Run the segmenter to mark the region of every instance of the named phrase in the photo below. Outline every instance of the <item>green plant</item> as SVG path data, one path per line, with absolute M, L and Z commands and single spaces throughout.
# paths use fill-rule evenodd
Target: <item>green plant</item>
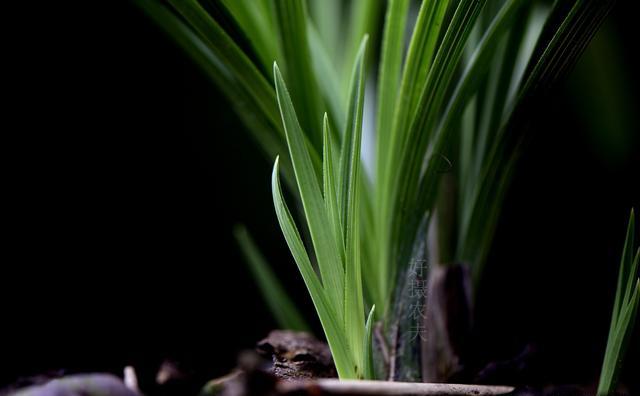
M 597 392 L 598 396 L 605 396 L 610 394 L 615 390 L 615 386 L 626 348 L 633 330 L 640 303 L 640 275 L 637 270 L 640 259 L 640 248 L 636 249 L 635 259 L 633 253 L 634 247 L 635 223 L 634 212 L 632 211 L 630 217 L 621 260 L 611 322 L 600 379 Z
M 461 261 L 471 266 L 477 280 L 490 245 L 501 201 L 510 177 L 524 124 L 538 97 L 575 62 L 613 2 L 580 0 L 558 2 L 515 0 L 426 0 L 421 3 L 406 52 L 405 46 L 410 0 L 388 0 L 382 30 L 378 21 L 384 1 L 353 0 L 347 8 L 340 0 L 309 1 L 297 0 L 166 0 L 136 0 L 139 5 L 187 51 L 228 98 L 240 118 L 270 160 L 277 157 L 272 178 L 273 198 L 280 226 L 315 305 L 341 378 L 374 377 L 371 361 L 371 322 L 393 323 L 396 292 L 427 225 L 437 220 L 438 261 L 442 264 Z M 361 140 L 375 138 L 374 175 L 361 170 Z M 375 128 L 362 132 L 365 90 L 376 97 Z M 300 209 L 292 214 L 284 203 L 279 172 Z M 382 37 L 378 63 L 366 48 L 366 32 L 372 42 Z M 371 64 L 377 64 L 377 85 L 364 77 Z M 459 194 L 450 197 L 442 184 L 454 184 Z M 443 180 L 443 165 L 449 164 L 455 169 Z M 294 213 L 303 224 L 299 229 L 294 220 Z

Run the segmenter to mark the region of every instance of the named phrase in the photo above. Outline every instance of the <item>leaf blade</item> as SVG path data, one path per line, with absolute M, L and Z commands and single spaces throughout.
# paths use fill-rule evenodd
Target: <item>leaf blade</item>
M 365 35 L 360 46 L 353 69 L 352 75 L 346 126 L 343 138 L 343 146 L 341 151 L 340 170 L 338 181 L 338 199 L 345 246 L 345 261 L 344 322 L 354 358 L 357 363 L 356 375 L 362 375 L 363 366 L 362 355 L 363 357 L 362 343 L 364 327 L 364 313 L 359 229 L 360 225 L 359 209 L 360 172 L 361 158 L 362 121 L 364 102 L 364 62 L 368 37 Z
M 237 225 L 234 229 L 234 236 L 238 244 L 252 274 L 265 300 L 267 305 L 281 328 L 302 331 L 309 331 L 310 328 L 297 308 L 284 289 L 281 283 L 269 266 L 245 227 L 241 225 Z
M 307 37 L 307 13 L 305 1 L 276 0 L 274 3 L 277 17 L 281 43 L 285 74 L 289 82 L 291 96 L 294 100 L 298 107 L 298 117 L 312 144 L 318 152 L 321 152 L 322 138 L 322 121 L 321 116 L 324 111 L 324 104 L 320 99 L 318 84 L 311 62 L 311 53 L 309 47 L 309 41 Z
M 363 347 L 364 351 L 364 379 L 375 379 L 375 375 L 373 359 L 373 327 L 374 315 L 376 306 L 373 305 L 368 315 L 366 323 L 364 345 Z

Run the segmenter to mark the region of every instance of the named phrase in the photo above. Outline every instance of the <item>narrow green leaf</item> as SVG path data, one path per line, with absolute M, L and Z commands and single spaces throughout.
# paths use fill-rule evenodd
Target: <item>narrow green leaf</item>
M 342 38 L 343 47 L 342 66 L 341 70 L 342 76 L 341 80 L 344 91 L 342 95 L 348 94 L 348 91 L 352 69 L 358 54 L 362 39 L 365 35 L 370 36 L 377 34 L 376 25 L 385 1 L 373 0 L 358 0 L 351 2 L 348 15 L 347 30 Z M 367 67 L 368 59 L 364 59 L 366 69 Z
M 461 199 L 459 212 L 462 213 L 468 206 L 467 198 L 470 194 L 469 190 L 474 183 L 472 176 L 473 170 L 471 165 L 473 158 L 473 150 L 475 139 L 477 106 L 478 98 L 475 96 L 467 102 L 466 107 L 462 115 L 459 155 L 458 177 L 460 186 L 459 187 Z
M 366 323 L 365 335 L 364 344 L 364 379 L 375 379 L 375 374 L 373 360 L 373 325 L 375 309 L 375 305 L 373 305 L 368 315 Z
M 313 1 L 309 2 L 311 15 L 319 34 L 318 38 L 323 42 L 323 46 L 331 51 L 330 54 L 334 60 L 340 53 L 340 41 L 343 36 L 342 5 L 342 0 L 324 0 L 320 1 Z
M 346 265 L 345 270 L 345 310 L 344 315 L 345 327 L 354 358 L 358 364 L 356 371 L 358 375 L 362 375 L 363 365 L 362 358 L 363 354 L 362 345 L 364 326 L 364 313 L 362 283 L 359 227 L 360 223 L 359 193 L 360 187 L 360 161 L 362 130 L 362 121 L 364 98 L 364 61 L 368 36 L 364 36 L 354 66 L 352 75 L 347 118 L 341 154 L 338 197 L 341 221 L 345 238 Z
M 627 281 L 625 297 L 625 301 L 630 301 L 631 297 L 630 298 L 630 293 L 633 288 L 634 279 L 637 279 L 640 275 L 638 270 L 640 263 L 640 247 L 636 251 L 635 259 L 631 265 Z
M 633 248 L 635 229 L 635 214 L 632 209 L 630 216 L 624 243 L 618 276 L 612 319 L 612 327 L 615 327 L 618 315 L 625 300 L 623 297 L 626 291 L 625 286 L 627 282 L 628 271 L 627 267 L 630 266 Z
M 340 217 L 345 235 L 348 235 L 347 231 L 348 227 L 348 214 L 351 208 L 355 208 L 355 201 L 353 196 L 358 180 L 359 174 L 362 130 L 362 120 L 364 100 L 364 67 L 363 65 L 368 37 L 366 35 L 362 42 L 355 62 L 351 81 L 347 116 L 347 120 L 343 137 L 343 144 L 341 153 L 340 168 L 338 183 L 338 198 L 340 209 Z
M 337 126 L 343 125 L 346 117 L 345 112 L 345 107 L 341 93 L 340 80 L 333 61 L 313 25 L 309 24 L 308 29 L 309 46 L 311 54 L 313 68 L 318 81 L 320 81 L 319 88 L 330 110 L 331 118 L 331 125 L 337 127 L 331 131 L 335 134 L 331 137 L 337 142 L 341 141 Z
M 623 286 L 625 290 L 623 300 L 625 303 L 629 301 L 630 295 L 633 288 L 634 279 L 638 276 L 637 271 L 637 253 L 636 256 L 636 260 L 634 260 L 633 253 L 633 248 L 635 240 L 635 214 L 632 209 L 630 216 L 627 239 L 623 253 L 623 259 L 625 262 L 624 266 L 625 270 L 625 278 Z
M 322 138 L 322 121 L 321 116 L 325 110 L 319 92 L 318 85 L 311 62 L 311 54 L 309 48 L 309 41 L 307 37 L 307 14 L 306 1 L 274 0 L 282 48 L 285 74 L 289 83 L 292 97 L 298 108 L 298 117 L 303 128 L 317 152 L 321 152 Z
M 339 210 L 337 201 L 335 169 L 333 165 L 334 159 L 332 151 L 333 146 L 328 118 L 326 112 L 324 117 L 323 168 L 323 188 L 325 204 L 327 209 L 328 216 L 331 223 L 336 241 L 336 244 L 343 262 L 345 261 L 344 241 L 344 237 L 340 220 Z
M 278 49 L 278 42 L 272 39 L 275 35 L 275 30 L 271 20 L 266 16 L 269 12 L 269 6 L 262 1 L 250 0 L 220 0 L 236 21 L 246 36 L 260 59 L 263 70 L 267 71 L 275 59 L 277 59 Z
M 360 195 L 362 198 L 360 201 L 360 233 L 362 261 L 362 269 L 363 289 L 365 293 L 365 300 L 371 304 L 375 303 L 378 308 L 376 311 L 376 319 L 380 319 L 385 311 L 386 298 L 382 293 L 380 286 L 381 283 L 380 278 L 385 276 L 380 270 L 379 247 L 377 236 L 376 223 L 378 219 L 374 211 L 373 200 L 374 193 L 373 187 L 364 175 L 360 179 Z
M 404 46 L 404 34 L 409 4 L 409 0 L 389 0 L 385 20 L 381 55 L 377 99 L 378 103 L 377 114 L 377 169 L 376 174 L 379 181 L 383 172 L 388 165 L 386 156 L 389 151 L 389 142 L 393 124 L 394 110 L 399 90 L 400 76 L 403 58 Z
M 228 69 L 247 92 L 253 96 L 257 105 L 263 113 L 274 125 L 278 125 L 278 115 L 273 88 L 252 62 L 219 25 L 199 4 L 196 0 L 167 0 L 193 27 L 199 33 L 210 50 L 218 56 L 224 64 L 228 65 Z
M 300 126 L 290 97 L 282 76 L 276 63 L 274 63 L 274 78 L 277 96 L 288 145 L 300 196 L 307 221 L 323 284 L 329 298 L 335 304 L 337 312 L 342 312 L 344 304 L 344 269 L 335 243 L 335 239 L 328 216 L 316 173 L 308 149 L 304 134 Z
M 234 229 L 234 235 L 238 244 L 269 309 L 276 319 L 280 327 L 284 329 L 303 331 L 309 331 L 309 327 L 291 299 L 285 291 L 277 276 L 273 272 L 244 226 L 238 224 Z
M 634 213 L 632 209 L 626 236 L 619 271 L 614 305 L 610 327 L 597 394 L 601 396 L 606 396 L 615 390 L 617 379 L 628 343 L 634 327 L 640 300 L 640 279 L 637 272 L 640 258 L 640 248 L 636 250 L 635 260 L 632 255 L 635 229 Z
M 620 370 L 622 365 L 627 346 L 630 340 L 640 304 L 640 279 L 636 279 L 636 284 L 630 301 L 623 306 L 611 342 L 607 344 L 603 366 L 597 392 L 597 396 L 609 396 L 615 389 Z
M 556 2 L 544 28 L 523 77 L 518 102 L 538 91 L 543 90 L 556 80 L 573 65 L 586 46 L 616 1 L 610 0 L 597 1 L 577 0 L 565 16 L 564 2 Z M 557 25 L 557 20 L 561 20 L 561 24 Z

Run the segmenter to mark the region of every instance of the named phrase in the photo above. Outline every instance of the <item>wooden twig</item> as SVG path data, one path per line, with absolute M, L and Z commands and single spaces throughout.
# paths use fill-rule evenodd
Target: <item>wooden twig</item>
M 284 394 L 298 392 L 319 395 L 364 396 L 464 396 L 470 395 L 479 396 L 503 395 L 512 392 L 514 388 L 506 386 L 492 386 L 449 384 L 417 383 L 377 381 L 355 381 L 331 379 L 321 379 L 313 381 L 291 382 L 282 382 L 278 384 L 278 392 Z
M 391 331 L 391 345 L 389 357 L 389 366 L 388 381 L 394 381 L 396 368 L 395 369 L 396 363 L 397 348 L 398 340 L 398 325 L 396 321 L 392 326 Z
M 375 324 L 374 332 L 374 336 L 378 342 L 384 363 L 387 368 L 389 364 L 389 348 L 383 334 L 383 322 L 379 322 Z

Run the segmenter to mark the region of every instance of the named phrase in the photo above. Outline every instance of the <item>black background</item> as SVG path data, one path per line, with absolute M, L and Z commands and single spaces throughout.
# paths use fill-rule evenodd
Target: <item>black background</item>
M 232 369 L 238 351 L 248 348 L 275 326 L 242 261 L 230 232 L 235 223 L 246 224 L 311 321 L 313 310 L 276 225 L 269 188 L 270 163 L 261 156 L 223 98 L 187 57 L 131 4 L 124 2 L 108 6 L 79 4 L 77 8 L 48 5 L 15 13 L 19 26 L 10 37 L 10 103 L 4 107 L 4 229 L 0 295 L 0 383 L 51 368 L 118 371 L 127 363 L 151 369 L 165 356 L 181 359 L 214 377 Z M 571 84 L 564 83 L 541 108 L 532 128 L 533 134 L 504 205 L 493 250 L 478 301 L 478 332 L 486 359 L 508 358 L 533 341 L 542 349 L 546 370 L 541 381 L 588 382 L 597 378 L 607 334 L 618 262 L 630 207 L 640 204 L 640 148 L 636 115 L 629 156 L 613 165 L 603 159 L 573 105 Z M 638 61 L 629 55 L 636 50 L 629 2 L 621 2 L 607 24 L 618 34 L 628 70 L 638 70 Z M 640 367 L 640 331 L 635 333 L 623 378 L 638 385 L 632 373 Z M 638 79 L 628 80 L 632 108 L 638 109 Z

